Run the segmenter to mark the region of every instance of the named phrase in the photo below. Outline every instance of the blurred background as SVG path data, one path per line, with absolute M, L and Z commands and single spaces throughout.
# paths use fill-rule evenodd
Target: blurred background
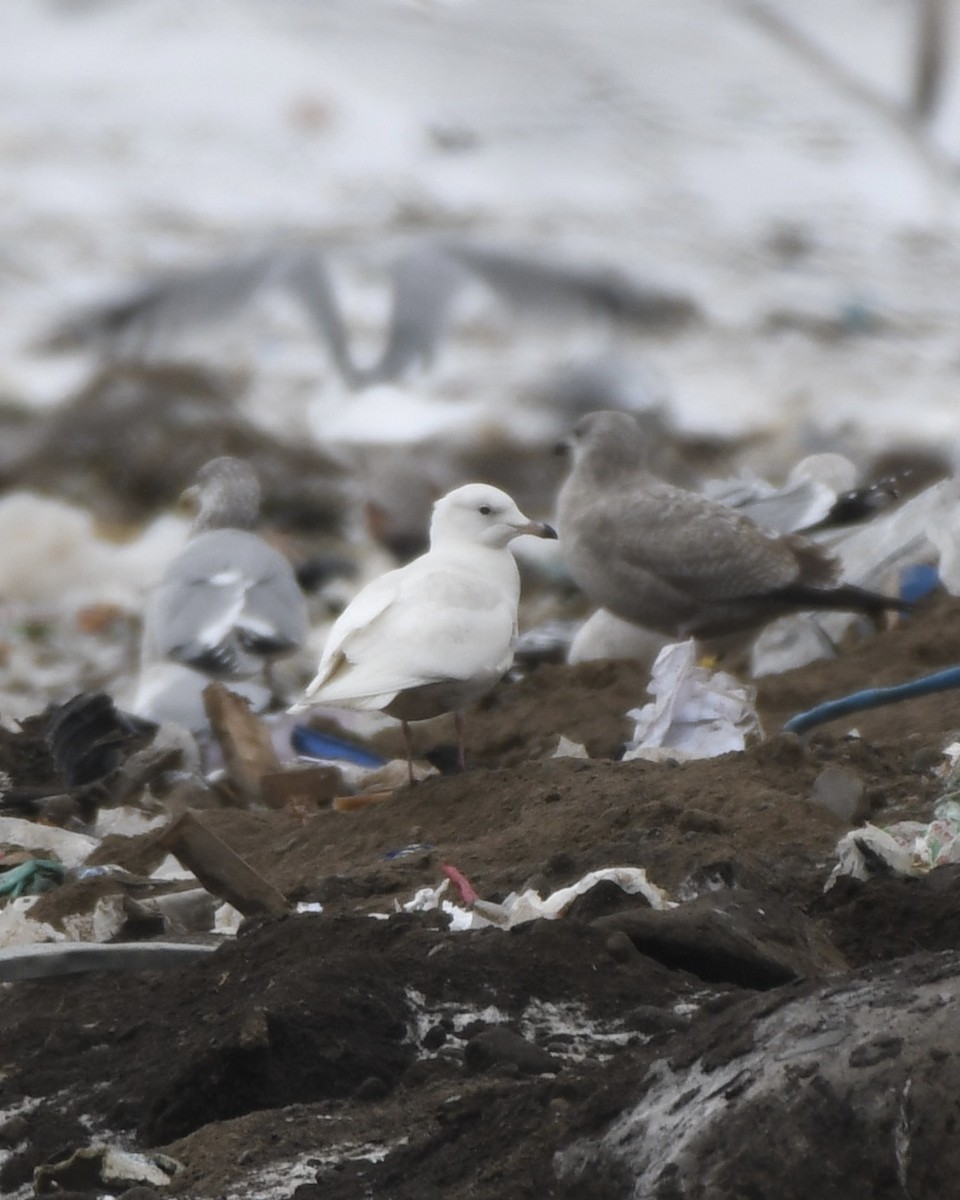
M 956 470 L 960 457 L 956 394 L 960 353 L 960 20 L 951 0 L 522 0 L 7 0 L 0 11 L 0 708 L 16 716 L 85 687 L 135 681 L 143 598 L 185 541 L 187 524 L 172 507 L 203 461 L 224 452 L 251 460 L 264 487 L 263 530 L 292 560 L 313 600 L 313 639 L 284 681 L 291 695 L 311 676 L 331 618 L 365 580 L 422 550 L 433 498 L 473 478 L 504 486 L 531 517 L 550 520 L 566 466 L 550 451 L 583 412 L 616 406 L 643 414 L 655 469 L 687 487 L 756 474 L 779 484 L 803 455 L 835 450 L 849 457 L 857 484 L 890 480 L 903 497 Z M 522 549 L 526 630 L 589 611 L 551 546 Z
M 89 345 L 53 355 L 42 339 L 59 320 L 159 272 L 189 270 L 266 247 L 308 248 L 324 254 L 359 359 L 376 357 L 390 306 L 387 267 L 412 241 L 435 234 L 463 236 L 569 263 L 613 269 L 689 300 L 697 319 L 655 330 L 605 319 L 524 320 L 483 293 L 457 300 L 457 320 L 431 366 L 407 383 L 419 399 L 515 401 L 570 367 L 604 360 L 639 404 L 665 401 L 677 429 L 734 437 L 761 432 L 783 438 L 782 459 L 832 444 L 863 455 L 904 440 L 955 452 L 960 272 L 960 71 L 956 70 L 958 26 L 952 0 L 647 0 L 446 0 L 16 0 L 0 12 L 0 397 L 11 403 L 50 407 L 82 388 L 94 367 Z M 401 401 L 395 389 L 351 401 L 302 307 L 268 290 L 234 318 L 184 333 L 161 357 L 204 364 L 234 380 L 246 414 L 271 431 L 358 443 Z

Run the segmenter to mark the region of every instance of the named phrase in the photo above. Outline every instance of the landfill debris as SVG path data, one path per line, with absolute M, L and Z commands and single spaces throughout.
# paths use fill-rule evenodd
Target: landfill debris
M 356 811 L 390 798 L 395 790 L 408 784 L 411 769 L 416 782 L 440 773 L 431 763 L 415 760 L 409 767 L 405 760 L 387 760 L 364 745 L 356 738 L 329 733 L 298 723 L 291 731 L 290 743 L 299 755 L 335 767 L 339 784 L 335 789 L 331 807 L 336 811 L 347 812 Z M 316 804 L 318 797 L 313 795 L 312 802 Z
M 43 742 L 51 763 L 51 780 L 43 786 L 8 786 L 0 796 L 1 809 L 58 825 L 96 830 L 101 809 L 124 807 L 132 800 L 143 810 L 152 804 L 145 794 L 147 787 L 155 787 L 162 793 L 165 780 L 191 762 L 189 747 L 180 737 L 171 737 L 169 729 L 148 724 L 117 709 L 111 697 L 101 692 L 76 693 L 68 702 L 47 711 Z
M 0 818 L 0 846 L 14 846 L 33 851 L 41 851 L 54 856 L 67 868 L 79 867 L 99 845 L 99 839 L 84 834 L 51 826 L 41 825 L 24 818 L 4 816 Z
M 120 1150 L 114 1147 L 101 1146 L 78 1149 L 65 1159 L 37 1167 L 34 1173 L 34 1190 L 37 1195 L 66 1191 L 78 1191 L 105 1188 L 117 1192 L 141 1185 L 167 1188 L 183 1167 L 177 1160 L 159 1153 L 143 1154 Z
M 935 565 L 923 563 L 916 563 L 902 569 L 900 573 L 900 581 L 899 594 L 908 604 L 915 604 L 920 600 L 930 595 L 943 585 L 939 570 Z
M 130 972 L 134 971 L 176 969 L 205 957 L 217 949 L 216 945 L 199 943 L 147 942 L 119 943 L 102 945 L 87 942 L 54 943 L 47 942 L 0 947 L 0 982 L 44 978 L 89 972 Z
M 824 891 L 829 891 L 843 874 L 863 881 L 879 874 L 892 874 L 918 877 L 944 865 L 960 863 L 960 812 L 952 817 L 936 817 L 932 822 L 904 821 L 882 828 L 869 823 L 844 835 L 835 847 L 838 861 L 824 886 Z
M 443 863 L 440 870 L 456 888 L 464 904 L 468 906 L 474 905 L 480 898 L 466 877 L 453 865 Z
M 824 891 L 829 891 L 843 874 L 863 881 L 881 873 L 918 877 L 944 865 L 960 863 L 960 743 L 952 742 L 944 748 L 944 786 L 934 804 L 932 821 L 901 821 L 881 828 L 869 823 L 851 831 L 839 840 L 836 849 L 838 861 L 824 886 Z
M 291 746 L 300 756 L 324 760 L 342 760 L 364 768 L 375 769 L 386 764 L 383 758 L 367 748 L 352 740 L 338 736 L 301 724 L 296 724 L 291 732 L 290 738 Z
M 278 771 L 281 765 L 266 725 L 253 714 L 249 702 L 219 682 L 211 682 L 203 690 L 203 702 L 213 735 L 221 747 L 228 782 L 241 800 L 246 803 L 255 802 L 260 798 L 260 783 L 263 776 Z
M 372 770 L 345 763 L 338 763 L 345 793 L 334 798 L 331 807 L 337 811 L 349 811 L 391 798 L 395 791 L 408 785 L 409 771 L 406 759 L 393 759 Z M 412 766 L 414 781 L 418 782 L 441 773 L 432 764 L 419 760 L 413 760 Z
M 4 598 L 37 606 L 47 605 L 54 597 L 59 611 L 73 613 L 97 604 L 108 604 L 126 612 L 139 610 L 145 593 L 167 555 L 173 554 L 185 539 L 186 525 L 180 518 L 164 515 L 147 528 L 136 540 L 123 545 L 108 541 L 98 534 L 91 514 L 85 509 L 52 498 L 25 491 L 13 491 L 0 498 L 0 533 L 5 551 L 0 559 L 0 593 Z
M 208 677 L 180 663 L 162 660 L 143 663 L 136 684 L 129 697 L 127 707 L 130 712 L 144 719 L 162 724 L 173 724 L 198 736 L 209 734 L 209 723 L 203 699 L 204 690 L 210 681 Z M 250 680 L 233 680 L 230 690 L 248 700 L 253 711 L 260 712 L 267 708 L 271 698 L 270 690 L 258 682 Z
M 436 847 L 431 843 L 413 843 L 397 849 L 393 849 L 386 852 L 382 856 L 385 861 L 394 861 L 420 854 L 425 855 L 433 851 Z
M 929 694 L 960 688 L 960 667 L 954 667 L 915 679 L 907 683 L 887 687 L 869 688 L 838 699 L 825 702 L 790 718 L 783 727 L 785 732 L 802 734 L 826 722 L 854 713 L 885 706 Z
M 278 891 L 192 813 L 187 810 L 159 838 L 159 843 L 174 854 L 183 865 L 192 871 L 206 888 L 232 905 L 245 916 L 282 915 L 290 910 L 290 906 L 282 894 Z
M 127 923 L 128 917 L 122 893 L 99 896 L 95 903 L 85 911 L 63 915 L 57 925 L 36 918 L 30 914 L 44 895 L 24 895 L 10 900 L 0 908 L 0 947 L 10 947 L 32 943 L 84 942 L 93 943 L 106 943 L 118 936 Z
M 102 692 L 82 692 L 51 712 L 47 724 L 45 737 L 58 774 L 72 787 L 93 783 L 113 772 L 134 748 L 140 749 L 151 737 L 155 727 L 118 711 L 112 697 Z
M 918 829 L 924 828 L 915 822 L 909 822 L 911 829 L 883 829 L 869 823 L 843 836 L 837 843 L 836 850 L 838 861 L 824 886 L 824 891 L 830 890 L 841 876 L 848 875 L 860 880 L 866 880 L 877 874 L 917 875 L 925 873 L 911 853 Z
M 587 759 L 589 756 L 586 749 L 583 745 L 568 738 L 564 735 L 561 735 L 556 748 L 551 758 L 564 758 Z
M 205 888 L 192 888 L 188 890 L 172 892 L 154 897 L 152 903 L 164 918 L 165 928 L 175 932 L 193 933 L 210 931 L 214 928 L 217 906 L 215 898 Z
M 819 805 L 847 824 L 854 824 L 867 814 L 862 810 L 867 807 L 864 803 L 865 784 L 861 775 L 850 768 L 834 765 L 830 765 L 823 769 L 814 782 L 810 795 L 811 802 Z
M 450 931 L 461 931 L 495 926 L 506 929 L 537 919 L 553 920 L 563 916 L 575 899 L 603 881 L 612 881 L 626 893 L 643 895 L 652 908 L 661 909 L 675 906 L 664 891 L 649 881 L 643 868 L 623 867 L 604 868 L 590 872 L 572 885 L 559 889 L 544 898 L 534 889 L 510 893 L 501 904 L 481 899 L 469 882 L 455 867 L 446 865 L 442 868 L 447 877 L 439 886 L 419 889 L 413 898 L 401 907 L 404 912 L 432 911 L 439 908 L 451 918 Z M 452 882 L 456 886 L 465 907 L 444 899 Z
M 260 799 L 270 809 L 292 808 L 299 810 L 307 810 L 329 803 L 342 789 L 342 775 L 332 764 L 305 763 L 287 767 L 261 776 L 259 781 Z
M 793 465 L 783 485 L 776 486 L 745 467 L 733 478 L 706 480 L 703 489 L 704 495 L 738 510 L 756 523 L 781 533 L 788 533 L 810 528 L 827 519 L 841 497 L 852 492 L 856 481 L 856 468 L 851 461 L 836 453 L 821 453 L 808 456 Z
M 101 808 L 98 812 L 90 835 L 99 840 L 112 835 L 132 837 L 159 828 L 169 822 L 169 810 L 164 806 L 144 793 L 139 805 L 127 804 L 112 808 Z
M 10 861 L 17 855 L 0 855 L 0 895 L 15 898 L 25 894 L 31 895 L 50 890 L 62 882 L 65 871 L 63 864 L 54 860 L 28 857 L 18 862 Z
M 571 665 L 581 662 L 605 658 L 629 658 L 651 667 L 663 647 L 671 642 L 669 637 L 618 617 L 601 607 L 595 611 L 580 627 L 571 641 L 566 660 Z
M 712 672 L 697 664 L 698 649 L 694 639 L 665 646 L 656 657 L 648 690 L 655 699 L 641 708 L 630 710 L 627 716 L 635 721 L 634 733 L 623 756 L 624 760 L 647 759 L 652 761 L 698 759 L 744 750 L 749 736 L 762 734 L 755 706 L 755 689 L 741 683 L 725 672 Z
M 885 590 L 908 569 L 920 565 L 936 566 L 942 585 L 952 594 L 960 594 L 960 528 L 957 521 L 960 475 L 936 483 L 900 505 L 849 531 L 829 531 L 815 537 L 840 560 L 842 580 L 859 586 Z M 834 657 L 843 636 L 861 619 L 850 613 L 801 613 L 772 622 L 754 641 L 750 655 L 750 672 L 753 678 L 780 673 L 820 659 Z

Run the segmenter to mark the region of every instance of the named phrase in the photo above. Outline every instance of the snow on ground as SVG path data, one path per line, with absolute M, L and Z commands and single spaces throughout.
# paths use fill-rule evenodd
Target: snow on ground
M 960 301 L 960 186 L 950 177 L 949 156 L 960 157 L 960 70 L 951 73 L 926 156 L 889 119 L 832 83 L 751 16 L 760 7 L 789 17 L 856 78 L 894 102 L 908 91 L 913 0 L 811 0 L 802 6 L 713 0 L 598 0 L 588 5 L 566 0 L 324 0 L 206 0 L 7 0 L 0 14 L 0 227 L 0 393 L 39 404 L 56 402 L 90 367 L 84 359 L 42 356 L 31 342 L 69 304 L 103 294 L 152 269 L 193 264 L 261 242 L 298 240 L 331 247 L 349 313 L 371 348 L 387 301 L 379 272 L 400 238 L 432 229 L 464 231 L 569 257 L 603 260 L 694 294 L 711 319 L 699 333 L 625 347 L 665 377 L 681 424 L 698 428 L 746 428 L 806 420 L 831 432 L 852 421 L 871 445 L 905 436 L 954 443 L 955 311 Z M 252 399 L 266 422 L 286 421 L 330 387 L 330 370 L 299 315 L 275 304 L 223 334 L 216 355 L 253 375 Z M 515 334 L 511 321 L 481 317 L 418 390 L 471 397 L 513 385 L 519 374 L 608 341 L 606 333 L 571 342 L 542 327 Z M 794 330 L 759 336 L 762 318 L 779 308 L 858 321 L 865 312 L 893 320 L 893 333 L 826 342 Z

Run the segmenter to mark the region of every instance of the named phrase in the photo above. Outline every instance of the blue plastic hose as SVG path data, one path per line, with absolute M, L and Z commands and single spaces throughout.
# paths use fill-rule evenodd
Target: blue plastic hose
M 892 704 L 912 698 L 943 691 L 960 688 L 960 667 L 953 667 L 903 684 L 887 687 L 866 689 L 842 698 L 826 702 L 790 718 L 782 728 L 786 732 L 803 733 L 821 724 L 845 715 Z

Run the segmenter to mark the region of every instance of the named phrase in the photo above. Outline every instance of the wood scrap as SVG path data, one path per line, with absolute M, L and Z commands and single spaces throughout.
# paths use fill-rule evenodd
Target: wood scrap
M 233 906 L 246 917 L 266 915 L 278 916 L 290 911 L 290 906 L 283 895 L 191 812 L 187 811 L 159 836 L 158 843 L 173 854 L 183 866 L 192 871 L 204 887 Z

